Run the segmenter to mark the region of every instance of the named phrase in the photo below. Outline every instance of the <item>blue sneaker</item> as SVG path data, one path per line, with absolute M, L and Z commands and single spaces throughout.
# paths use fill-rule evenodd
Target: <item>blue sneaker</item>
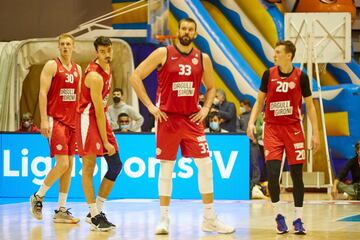
M 306 230 L 304 229 L 303 224 L 300 218 L 296 219 L 293 223 L 294 229 L 294 233 L 298 235 L 304 235 L 306 234 Z
M 285 221 L 285 217 L 280 214 L 278 214 L 276 218 L 277 228 L 277 233 L 279 234 L 283 234 L 288 232 L 288 228 Z

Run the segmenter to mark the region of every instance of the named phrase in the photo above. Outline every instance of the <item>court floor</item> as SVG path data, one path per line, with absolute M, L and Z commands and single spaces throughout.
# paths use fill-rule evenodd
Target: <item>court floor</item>
M 106 239 L 145 240 L 149 239 L 162 240 L 222 240 L 247 239 L 360 239 L 360 201 L 329 201 L 327 194 L 306 194 L 303 216 L 303 221 L 308 232 L 305 236 L 294 235 L 291 226 L 293 219 L 293 206 L 291 194 L 282 194 L 282 204 L 290 232 L 284 235 L 276 235 L 275 230 L 275 223 L 271 205 L 267 200 L 235 201 L 217 201 L 215 207 L 219 216 L 223 221 L 236 227 L 236 233 L 229 235 L 202 232 L 200 228 L 202 215 L 202 206 L 200 201 L 178 200 L 173 200 L 170 209 L 171 228 L 169 236 L 154 236 L 154 230 L 158 220 L 158 200 L 116 200 L 107 202 L 105 208 L 109 220 L 117 225 L 117 229 L 110 232 L 95 232 L 89 230 L 89 226 L 84 219 L 89 210 L 84 202 L 70 202 L 66 205 L 72 208 L 73 215 L 81 218 L 80 224 L 56 224 L 52 222 L 53 210 L 57 207 L 57 202 L 45 202 L 43 212 L 44 218 L 41 222 L 34 219 L 30 216 L 28 202 L 0 204 L 0 239 L 29 239 L 33 240 L 54 239 L 58 240 L 73 239 L 99 240 Z

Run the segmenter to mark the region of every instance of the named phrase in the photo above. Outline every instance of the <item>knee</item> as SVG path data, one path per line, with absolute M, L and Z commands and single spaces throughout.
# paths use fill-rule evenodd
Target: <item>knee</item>
M 107 161 L 108 166 L 108 170 L 106 174 L 105 173 L 105 178 L 109 179 L 107 180 L 115 181 L 122 169 L 122 163 L 120 159 L 119 155 L 118 153 L 111 156 L 107 156 L 105 157 Z
M 213 178 L 212 163 L 211 159 L 209 157 L 205 158 L 200 158 L 202 159 L 196 158 L 194 160 L 196 165 L 198 169 L 198 180 L 199 190 L 201 194 L 213 193 Z
M 69 161 L 65 160 L 61 160 L 56 162 L 56 166 L 55 167 L 60 171 L 63 173 L 67 171 L 69 167 L 70 166 Z
M 171 196 L 172 188 L 172 175 L 175 161 L 160 161 L 160 168 L 158 184 L 158 191 L 160 196 Z

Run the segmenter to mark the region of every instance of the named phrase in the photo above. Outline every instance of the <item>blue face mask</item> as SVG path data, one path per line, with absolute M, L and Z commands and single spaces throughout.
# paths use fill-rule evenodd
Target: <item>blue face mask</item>
M 210 124 L 209 125 L 212 130 L 218 130 L 219 128 L 219 123 L 217 122 L 210 122 Z
M 125 124 L 127 125 L 120 125 L 120 128 L 123 129 L 127 129 L 128 131 L 129 127 L 129 124 Z

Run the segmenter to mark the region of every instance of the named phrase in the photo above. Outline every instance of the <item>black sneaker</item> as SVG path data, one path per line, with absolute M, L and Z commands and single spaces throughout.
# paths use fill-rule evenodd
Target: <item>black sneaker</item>
M 40 197 L 34 193 L 31 197 L 30 195 L 30 211 L 32 216 L 38 220 L 42 220 L 43 217 L 42 213 L 42 209 L 43 205 L 42 204 L 42 199 L 44 199 Z
M 94 230 L 103 232 L 104 231 L 108 231 L 112 229 L 112 227 L 109 223 L 104 217 L 102 214 L 95 215 L 97 216 L 91 218 L 91 224 Z
M 112 223 L 107 220 L 106 215 L 104 212 L 99 213 L 102 215 L 107 222 L 107 223 L 111 225 L 112 228 L 116 228 L 116 225 Z

